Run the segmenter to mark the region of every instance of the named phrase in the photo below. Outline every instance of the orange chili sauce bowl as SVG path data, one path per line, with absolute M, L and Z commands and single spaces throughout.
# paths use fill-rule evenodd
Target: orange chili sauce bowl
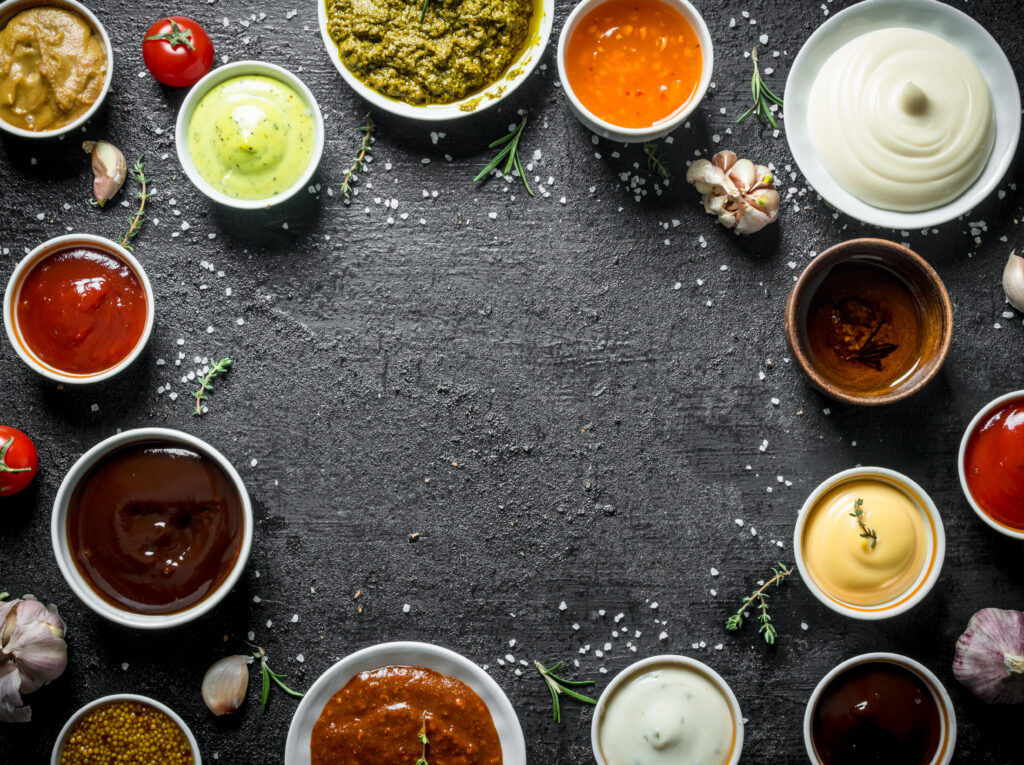
M 1012 403 L 1024 403 L 1024 390 L 1018 390 L 1001 396 L 990 402 L 977 413 L 966 429 L 961 441 L 958 456 L 958 473 L 963 493 L 971 507 L 984 522 L 997 531 L 1009 537 L 1020 540 L 1024 540 L 1024 529 L 1016 528 L 1003 524 L 985 511 L 974 497 L 968 482 L 966 462 L 968 448 L 972 437 L 977 433 L 988 418 L 1004 405 Z
M 109 379 L 125 369 L 138 357 L 150 338 L 155 316 L 154 294 L 146 273 L 138 260 L 122 246 L 108 239 L 88 234 L 73 234 L 54 238 L 37 247 L 21 260 L 10 277 L 4 297 L 4 322 L 8 338 L 16 353 L 27 365 L 46 378 L 63 384 L 80 385 L 96 383 Z M 97 250 L 127 265 L 145 292 L 146 312 L 145 321 L 141 334 L 130 352 L 110 367 L 92 373 L 76 373 L 60 369 L 40 358 L 25 339 L 18 317 L 18 305 L 22 288 L 26 280 L 36 267 L 53 254 L 78 247 Z
M 627 143 L 640 143 L 660 139 L 674 131 L 693 113 L 704 97 L 711 82 L 713 71 L 713 46 L 710 33 L 701 15 L 688 0 L 659 0 L 662 4 L 679 13 L 692 29 L 700 46 L 702 67 L 700 80 L 689 99 L 667 117 L 656 122 L 648 127 L 623 127 L 612 123 L 596 115 L 585 106 L 573 89 L 568 71 L 567 63 L 570 40 L 588 15 L 597 8 L 615 0 L 582 0 L 569 15 L 562 29 L 557 50 L 557 62 L 560 81 L 572 111 L 582 124 L 596 134 L 607 139 Z

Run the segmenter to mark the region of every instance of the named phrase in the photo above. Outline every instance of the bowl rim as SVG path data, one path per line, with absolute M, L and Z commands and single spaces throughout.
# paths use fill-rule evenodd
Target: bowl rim
M 790 103 L 790 84 L 798 85 L 812 55 L 833 30 L 867 15 L 886 12 L 888 6 L 918 6 L 931 17 L 945 20 L 966 32 L 959 41 L 939 32 L 938 25 L 926 28 L 901 19 L 902 25 L 927 31 L 962 47 L 965 39 L 977 40 L 988 46 L 995 60 L 994 66 L 1003 71 L 999 81 L 993 82 L 979 65 L 994 103 L 1005 98 L 1017 100 L 1005 112 L 1016 115 L 1009 124 L 997 121 L 998 109 L 993 110 L 997 140 L 1001 132 L 1006 132 L 1010 139 L 1005 151 L 997 155 L 997 144 L 993 147 L 982 173 L 961 195 L 944 205 L 918 212 L 899 212 L 876 207 L 860 200 L 838 184 L 818 161 L 813 145 L 803 135 L 804 113 L 797 113 L 804 99 L 795 96 L 792 115 L 786 110 L 787 124 L 797 125 L 795 130 L 785 129 L 788 144 L 793 158 L 808 184 L 831 206 L 856 220 L 886 229 L 914 231 L 940 226 L 967 214 L 990 196 L 1007 174 L 1015 158 L 1021 130 L 1021 103 L 1013 69 L 1002 48 L 984 26 L 959 9 L 938 0 L 863 0 L 831 16 L 808 37 L 793 60 L 786 83 L 786 98 Z M 1014 88 L 998 87 L 1012 81 Z
M 130 693 L 119 693 L 101 697 L 85 704 L 72 714 L 59 732 L 53 747 L 50 760 L 50 765 L 59 765 L 61 750 L 72 728 L 90 711 L 104 705 L 121 701 L 128 701 L 142 703 L 150 706 L 167 715 L 171 720 L 177 724 L 184 734 L 190 745 L 195 765 L 201 765 L 202 761 L 198 743 L 192 731 L 185 721 L 175 711 L 165 704 L 152 698 L 143 695 Z
M 51 514 L 51 543 L 58 567 L 69 587 L 82 603 L 107 620 L 131 629 L 150 630 L 168 629 L 190 622 L 210 612 L 228 595 L 239 579 L 247 564 L 252 547 L 254 519 L 250 498 L 240 475 L 223 454 L 204 440 L 185 432 L 167 428 L 147 427 L 123 431 L 104 439 L 83 453 L 67 472 L 58 489 Z M 198 603 L 184 610 L 167 614 L 140 614 L 112 605 L 98 595 L 84 578 L 71 556 L 66 530 L 68 507 L 74 490 L 80 482 L 101 459 L 126 446 L 147 441 L 168 441 L 186 446 L 213 460 L 229 477 L 240 497 L 244 524 L 241 547 L 233 568 L 219 587 Z
M 210 199 L 224 206 L 244 210 L 260 210 L 270 208 L 291 198 L 308 186 L 321 161 L 325 144 L 325 130 L 323 116 L 316 98 L 310 89 L 298 76 L 282 66 L 260 60 L 242 60 L 229 63 L 213 69 L 192 86 L 179 107 L 175 125 L 175 147 L 179 162 L 186 175 L 195 187 Z M 247 74 L 266 76 L 284 83 L 293 89 L 306 104 L 313 120 L 314 136 L 313 153 L 305 170 L 292 186 L 270 197 L 253 200 L 236 199 L 216 189 L 201 176 L 192 160 L 188 145 L 188 123 L 200 100 L 212 89 L 226 80 Z
M 919 392 L 938 375 L 948 355 L 953 338 L 954 320 L 952 303 L 944 283 L 936 270 L 920 255 L 907 247 L 889 240 L 872 237 L 860 237 L 833 244 L 811 260 L 794 283 L 787 298 L 784 314 L 784 326 L 787 344 L 791 353 L 814 387 L 829 397 L 848 404 L 871 406 L 885 405 L 905 399 Z M 823 270 L 848 261 L 865 250 L 881 250 L 884 254 L 871 253 L 884 262 L 884 258 L 902 258 L 919 271 L 935 290 L 942 308 L 943 326 L 940 344 L 926 366 L 927 372 L 912 383 L 899 386 L 891 392 L 878 396 L 859 395 L 842 389 L 826 380 L 813 366 L 800 338 L 798 309 L 810 284 Z
M 945 558 L 946 540 L 943 523 L 937 507 L 931 497 L 921 486 L 906 475 L 892 469 L 874 466 L 863 466 L 840 471 L 821 482 L 809 495 L 800 509 L 794 528 L 793 539 L 794 560 L 802 581 L 814 597 L 833 611 L 851 618 L 864 621 L 875 621 L 891 618 L 910 611 L 931 592 L 941 573 Z M 833 488 L 858 478 L 879 480 L 903 492 L 924 514 L 932 533 L 930 539 L 931 555 L 912 585 L 892 600 L 872 606 L 860 606 L 848 604 L 828 594 L 817 584 L 805 562 L 803 548 L 803 533 L 811 512 L 823 495 Z
M 982 420 L 989 416 L 994 410 L 1009 402 L 1018 401 L 1024 402 L 1024 389 L 1003 394 L 997 397 L 980 409 L 970 422 L 963 435 L 960 444 L 958 454 L 958 475 L 963 494 L 974 511 L 987 525 L 1008 537 L 1024 541 L 1024 529 L 1015 529 L 1001 523 L 987 514 L 975 500 L 967 482 L 965 466 L 966 452 L 969 441 Z
M 696 671 L 714 684 L 727 701 L 734 721 L 734 740 L 731 755 L 725 765 L 739 765 L 744 741 L 744 725 L 742 712 L 738 699 L 728 683 L 710 666 L 699 660 L 679 654 L 660 654 L 636 661 L 617 673 L 605 687 L 599 696 L 593 712 L 591 724 L 591 743 L 595 762 L 599 765 L 608 765 L 600 746 L 600 729 L 608 701 L 621 685 L 644 670 L 656 665 L 674 665 Z
M 944 685 L 934 673 L 921 663 L 904 655 L 888 652 L 873 652 L 855 656 L 840 663 L 831 670 L 818 682 L 807 702 L 803 722 L 803 733 L 806 751 L 812 765 L 820 765 L 821 762 L 814 749 L 811 733 L 813 714 L 821 695 L 834 678 L 849 668 L 863 664 L 879 662 L 892 663 L 910 670 L 922 680 L 932 693 L 941 712 L 945 717 L 944 734 L 940 747 L 930 765 L 949 765 L 954 753 L 957 737 L 957 722 L 955 710 L 950 696 Z
M 80 117 L 64 126 L 52 130 L 32 131 L 17 127 L 0 118 L 0 129 L 20 138 L 33 139 L 48 139 L 67 134 L 81 127 L 91 119 L 105 101 L 113 82 L 114 56 L 113 46 L 106 30 L 99 18 L 88 8 L 77 0 L 6 0 L 0 4 L 0 28 L 4 27 L 9 20 L 7 16 L 30 8 L 51 6 L 73 11 L 87 21 L 100 38 L 106 53 L 106 71 L 102 88 L 95 101 Z
M 515 710 L 502 688 L 486 671 L 471 660 L 452 650 L 438 645 L 414 641 L 400 641 L 374 644 L 347 655 L 326 669 L 309 689 L 299 704 L 290 722 L 285 748 L 285 765 L 297 765 L 310 763 L 308 752 L 301 749 L 305 742 L 305 726 L 311 729 L 320 715 L 326 702 L 354 676 L 368 667 L 377 668 L 390 665 L 402 665 L 423 667 L 454 676 L 471 687 L 485 702 L 501 738 L 504 765 L 526 765 L 526 752 L 525 739 Z M 513 751 L 505 750 L 506 742 Z M 414 658 L 410 662 L 400 657 Z M 453 668 L 460 673 L 453 675 Z
M 320 33 L 328 56 L 344 80 L 359 96 L 373 107 L 397 116 L 427 123 L 433 123 L 458 120 L 476 115 L 488 110 L 504 100 L 519 88 L 522 83 L 527 80 L 539 64 L 547 48 L 553 28 L 555 9 L 553 0 L 534 0 L 534 13 L 541 12 L 536 38 L 528 43 L 520 54 L 499 78 L 483 89 L 453 103 L 414 105 L 383 95 L 364 83 L 347 68 L 341 59 L 337 44 L 333 41 L 327 29 L 328 22 L 326 0 L 316 0 Z M 521 73 L 508 80 L 508 73 L 521 68 Z M 475 105 L 468 109 L 460 108 L 476 101 Z M 494 95 L 488 92 L 496 88 Z
M 149 342 L 155 319 L 155 297 L 152 286 L 142 265 L 131 252 L 115 241 L 91 234 L 77 233 L 63 235 L 49 239 L 36 247 L 21 259 L 15 267 L 5 290 L 3 306 L 3 319 L 8 340 L 21 360 L 40 375 L 56 382 L 68 385 L 89 385 L 110 379 L 131 365 L 138 357 Z M 101 250 L 125 263 L 133 271 L 143 288 L 147 303 L 147 314 L 142 333 L 132 351 L 115 365 L 99 372 L 87 374 L 77 374 L 62 371 L 45 363 L 34 355 L 21 335 L 16 314 L 17 300 L 26 277 L 45 258 L 58 251 L 72 247 L 77 244 L 94 247 Z
M 649 127 L 633 128 L 618 126 L 595 115 L 577 97 L 571 85 L 565 62 L 569 40 L 587 12 L 612 0 L 580 0 L 569 14 L 561 29 L 557 49 L 556 59 L 561 88 L 569 102 L 571 109 L 584 126 L 610 139 L 631 143 L 654 140 L 673 132 L 691 116 L 704 99 L 713 77 L 714 49 L 712 37 L 703 16 L 689 0 L 658 0 L 664 4 L 678 9 L 693 26 L 701 45 L 703 68 L 698 88 L 687 102 L 668 118 Z

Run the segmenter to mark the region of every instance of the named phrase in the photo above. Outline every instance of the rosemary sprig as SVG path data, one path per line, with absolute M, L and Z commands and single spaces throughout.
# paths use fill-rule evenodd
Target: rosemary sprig
M 564 693 L 571 698 L 586 704 L 595 705 L 597 700 L 573 690 L 573 688 L 594 685 L 594 681 L 575 681 L 566 679 L 555 674 L 565 664 L 561 660 L 549 668 L 544 667 L 540 662 L 535 660 L 535 665 L 545 682 L 552 698 L 553 710 L 553 719 L 558 724 L 561 720 L 559 696 Z
M 430 0 L 423 0 L 421 11 L 420 19 L 419 20 L 421 24 L 424 22 L 426 13 Z
M 672 176 L 670 171 L 663 161 L 660 156 L 660 147 L 658 143 L 654 142 L 647 142 L 643 144 L 643 152 L 646 157 L 646 160 L 648 169 L 657 174 L 662 180 L 666 181 L 670 180 Z
M 496 156 L 484 166 L 482 170 L 473 178 L 474 184 L 484 179 L 505 160 L 505 165 L 501 175 L 509 175 L 513 167 L 517 172 L 529 195 L 535 196 L 528 182 L 527 176 L 520 158 L 519 149 L 520 139 L 527 123 L 527 115 L 524 115 L 518 127 L 504 136 L 490 143 L 488 148 L 502 147 Z
M 427 713 L 425 710 L 422 714 L 422 727 L 417 736 L 422 748 L 421 757 L 416 761 L 415 765 L 429 765 L 427 758 L 427 747 L 429 744 L 429 740 L 427 736 L 426 722 L 427 718 Z
M 762 124 L 770 123 L 774 129 L 779 129 L 778 124 L 771 110 L 772 104 L 783 107 L 783 99 L 777 95 L 766 85 L 761 76 L 758 59 L 758 47 L 754 46 L 751 56 L 754 66 L 751 84 L 751 90 L 754 102 L 753 106 L 737 119 L 737 124 L 742 123 L 752 115 L 756 115 Z
M 253 657 L 259 660 L 260 664 L 261 678 L 261 714 L 266 712 L 269 698 L 270 685 L 272 681 L 284 691 L 290 695 L 300 698 L 304 696 L 304 693 L 292 689 L 281 681 L 288 676 L 276 673 L 268 666 L 265 649 L 257 646 L 257 650 L 252 653 Z
M 863 499 L 858 497 L 855 501 L 854 510 L 850 515 L 856 519 L 862 532 L 859 536 L 870 541 L 870 548 L 874 549 L 878 541 L 877 533 L 866 525 L 863 507 Z
M 358 153 L 346 173 L 343 181 L 340 185 L 342 194 L 346 202 L 350 200 L 353 187 L 358 179 L 357 172 L 362 172 L 365 168 L 365 161 L 368 154 L 372 153 L 373 132 L 375 128 L 371 115 L 367 113 L 364 124 L 357 128 L 363 135 Z
M 792 573 L 793 569 L 780 562 L 771 569 L 774 576 L 758 589 L 744 598 L 741 606 L 736 613 L 730 616 L 726 623 L 726 629 L 730 631 L 737 631 L 743 626 L 745 613 L 750 607 L 758 610 L 757 618 L 760 624 L 759 633 L 763 635 L 766 642 L 770 645 L 774 644 L 777 634 L 772 618 L 768 612 L 768 597 L 767 590 L 773 584 L 780 586 L 783 580 Z
M 138 234 L 145 219 L 145 209 L 146 201 L 156 193 L 147 190 L 150 179 L 146 177 L 144 169 L 144 153 L 134 165 L 132 172 L 135 179 L 140 185 L 141 189 L 137 197 L 139 201 L 139 207 L 127 231 L 119 237 L 119 242 L 126 250 L 133 251 L 131 243 Z
M 196 407 L 194 412 L 194 416 L 201 416 L 203 413 L 203 407 L 202 402 L 207 399 L 207 392 L 213 390 L 212 380 L 218 375 L 226 373 L 232 363 L 231 358 L 224 358 L 214 364 L 200 381 L 200 388 L 192 394 L 196 401 Z

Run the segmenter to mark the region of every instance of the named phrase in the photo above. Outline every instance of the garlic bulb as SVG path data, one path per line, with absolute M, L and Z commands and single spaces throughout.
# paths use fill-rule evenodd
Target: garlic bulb
M 67 647 L 64 640 L 65 626 L 53 605 L 46 607 L 31 595 L 25 595 L 23 599 L 5 601 L 6 592 L 0 595 L 0 722 L 26 722 L 31 720 L 31 709 L 23 703 L 21 695 L 31 693 L 59 677 L 67 666 Z
M 253 656 L 235 655 L 220 659 L 207 670 L 202 683 L 202 698 L 212 713 L 217 716 L 235 712 L 245 700 L 249 679 L 249 665 L 253 660 Z
M 1018 256 L 1014 250 L 1010 255 L 1003 272 L 1002 283 L 1006 296 L 1011 305 L 1019 311 L 1024 312 L 1024 257 Z
M 701 159 L 694 162 L 687 171 L 686 179 L 702 194 L 705 211 L 718 217 L 719 223 L 728 228 L 733 228 L 740 234 L 755 233 L 777 219 L 779 208 L 779 195 L 774 186 L 774 176 L 767 167 L 753 164 L 749 159 L 739 159 L 734 152 L 726 150 L 718 153 L 711 160 Z
M 127 175 L 127 166 L 126 161 L 121 151 L 110 143 L 102 141 L 86 141 L 81 145 L 84 151 L 91 154 L 94 177 L 93 191 L 95 198 L 95 203 L 102 207 L 120 190 L 124 183 Z
M 986 607 L 972 616 L 965 631 L 957 641 L 953 667 L 954 676 L 983 701 L 988 703 L 1012 704 L 1024 702 L 1024 612 Z

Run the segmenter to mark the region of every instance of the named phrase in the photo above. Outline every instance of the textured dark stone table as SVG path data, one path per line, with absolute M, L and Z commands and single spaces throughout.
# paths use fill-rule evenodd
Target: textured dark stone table
M 499 665 L 498 659 L 580 660 L 579 674 L 604 682 L 633 659 L 662 652 L 681 652 L 709 662 L 733 685 L 747 717 L 745 763 L 803 763 L 801 723 L 808 694 L 823 674 L 842 659 L 874 649 L 905 653 L 926 663 L 948 684 L 960 720 L 956 763 L 1020 763 L 1019 709 L 984 707 L 951 677 L 953 642 L 978 607 L 1024 607 L 1021 546 L 994 534 L 973 515 L 959 488 L 954 457 L 966 422 L 991 397 L 1022 386 L 1022 316 L 1007 317 L 998 277 L 1011 246 L 1021 246 L 1019 175 L 982 209 L 934 234 L 882 232 L 912 246 L 936 264 L 955 304 L 956 336 L 944 371 L 920 396 L 882 410 L 847 407 L 820 397 L 788 360 L 780 321 L 787 290 L 813 254 L 842 239 L 875 232 L 832 212 L 790 174 L 787 144 L 752 122 L 734 127 L 748 95 L 749 50 L 763 34 L 769 81 L 780 87 L 803 40 L 844 2 L 699 1 L 717 45 L 715 83 L 697 118 L 663 152 L 677 179 L 659 195 L 637 149 L 599 143 L 571 116 L 557 85 L 552 44 L 537 74 L 502 108 L 444 129 L 435 146 L 428 129 L 379 115 L 373 164 L 350 208 L 336 194 L 366 110 L 336 73 L 320 42 L 314 0 L 220 0 L 171 6 L 125 0 L 92 2 L 116 45 L 116 76 L 106 112 L 87 133 L 115 141 L 129 157 L 145 152 L 158 195 L 136 249 L 157 291 L 157 323 L 147 351 L 129 372 L 103 387 L 64 391 L 33 376 L 5 342 L 0 347 L 0 420 L 32 434 L 43 466 L 30 491 L 0 504 L 0 589 L 56 602 L 69 625 L 70 665 L 61 680 L 31 696 L 33 723 L 0 727 L 0 763 L 46 764 L 56 732 L 78 706 L 109 692 L 140 692 L 170 703 L 191 724 L 208 762 L 279 763 L 295 701 L 281 694 L 261 717 L 253 685 L 243 714 L 215 720 L 198 696 L 202 673 L 221 654 L 243 651 L 249 632 L 297 687 L 305 687 L 341 656 L 376 642 L 403 639 L 435 641 L 486 665 L 520 713 L 532 763 L 590 763 L 590 710 L 566 703 L 562 725 L 552 723 L 549 696 L 533 670 Z M 85 449 L 116 431 L 142 426 L 180 428 L 208 440 L 232 460 L 248 484 L 258 521 L 251 562 L 236 591 L 207 619 L 170 633 L 137 634 L 108 625 L 77 602 L 55 567 L 48 530 L 52 499 L 65 472 Z M 297 70 L 322 103 L 328 135 L 316 193 L 262 216 L 229 215 L 199 194 L 181 173 L 173 148 L 173 122 L 182 96 L 144 76 L 139 41 L 149 23 L 170 9 L 194 16 L 210 30 L 219 59 L 261 58 Z M 941 508 L 949 541 L 945 567 L 933 594 L 910 615 L 882 623 L 855 623 L 826 611 L 795 577 L 773 599 L 781 639 L 770 648 L 751 629 L 726 634 L 723 620 L 775 560 L 791 562 L 792 525 L 806 494 L 830 474 L 861 463 L 901 469 L 926 487 Z M 46 147 L 4 139 L 0 156 L 2 281 L 27 249 L 69 230 L 116 236 L 131 210 L 88 206 L 91 176 L 77 137 Z M 724 147 L 781 168 L 782 189 L 796 188 L 776 228 L 740 240 L 718 227 L 682 180 L 687 159 Z M 533 173 L 548 192 L 533 199 L 498 179 L 476 189 L 470 180 L 519 108 L 530 109 L 523 157 L 541 151 Z M 991 30 L 1024 78 L 1018 4 L 1010 0 L 955 2 Z M 225 355 L 236 361 L 201 419 L 191 416 L 194 359 Z M 634 172 L 647 179 L 640 204 L 628 189 Z M 559 0 L 556 33 L 571 4 Z

